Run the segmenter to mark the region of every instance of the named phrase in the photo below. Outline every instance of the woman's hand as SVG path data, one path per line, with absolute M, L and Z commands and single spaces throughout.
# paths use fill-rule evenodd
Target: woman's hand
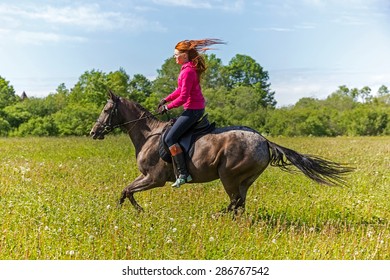
M 167 106 L 166 105 L 162 105 L 158 107 L 158 112 L 161 114 L 163 114 L 167 112 L 168 110 Z
M 159 110 L 161 106 L 162 106 L 168 102 L 164 99 L 161 99 L 158 105 L 158 108 L 157 109 Z
M 167 103 L 168 102 L 164 99 L 161 99 L 158 105 L 157 111 L 161 114 L 163 114 L 168 111 L 168 110 L 167 106 L 165 106 L 163 105 Z

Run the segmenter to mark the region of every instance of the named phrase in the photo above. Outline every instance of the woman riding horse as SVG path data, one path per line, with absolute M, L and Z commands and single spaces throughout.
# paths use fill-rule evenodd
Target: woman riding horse
M 223 42 L 217 39 L 203 39 L 201 40 L 184 40 L 176 44 L 174 52 L 176 63 L 182 65 L 178 78 L 178 88 L 159 102 L 158 107 L 158 111 L 162 114 L 171 109 L 183 106 L 184 111 L 177 119 L 170 131 L 167 134 L 165 140 L 176 166 L 178 173 L 176 181 L 172 186 L 177 187 L 193 180 L 187 169 L 185 158 L 181 147 L 178 143 L 179 138 L 194 124 L 201 118 L 205 110 L 205 100 L 202 93 L 200 83 L 200 79 L 206 68 L 204 59 L 199 53 L 199 51 L 206 51 L 208 46 L 216 44 L 223 44 Z M 169 102 L 169 105 L 164 105 Z

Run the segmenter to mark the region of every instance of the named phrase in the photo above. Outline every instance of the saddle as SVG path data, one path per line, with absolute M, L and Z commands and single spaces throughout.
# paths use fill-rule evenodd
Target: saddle
M 191 127 L 179 140 L 179 144 L 185 154 L 188 158 L 192 158 L 194 151 L 194 144 L 198 138 L 209 133 L 215 129 L 215 122 L 211 123 L 209 122 L 207 113 L 202 118 Z M 165 138 L 167 134 L 172 127 L 170 124 L 162 133 L 159 143 L 159 154 L 161 158 L 168 163 L 172 163 L 172 158 L 168 147 L 165 142 Z

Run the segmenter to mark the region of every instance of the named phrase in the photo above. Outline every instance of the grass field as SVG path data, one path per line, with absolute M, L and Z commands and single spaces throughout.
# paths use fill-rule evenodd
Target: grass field
M 133 148 L 127 136 L 121 135 L 97 142 L 87 138 L 0 138 L 0 259 L 172 259 L 390 259 L 390 137 L 364 138 L 275 138 L 269 140 L 304 153 L 315 154 L 356 167 L 356 171 L 349 175 L 349 187 L 326 187 L 312 182 L 300 174 L 289 174 L 270 166 L 249 190 L 246 213 L 233 220 L 230 214 L 216 218 L 213 214 L 226 207 L 229 201 L 219 181 L 203 184 L 186 185 L 179 189 L 173 189 L 169 186 L 137 194 L 136 198 L 146 211 L 139 215 L 128 202 L 119 210 L 116 205 L 122 189 L 138 175 Z

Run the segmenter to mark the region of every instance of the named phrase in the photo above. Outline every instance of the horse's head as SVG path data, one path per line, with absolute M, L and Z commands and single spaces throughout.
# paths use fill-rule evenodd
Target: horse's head
M 90 132 L 90 136 L 94 139 L 104 139 L 104 136 L 110 132 L 115 128 L 116 128 L 119 122 L 118 109 L 118 103 L 120 102 L 120 98 L 111 91 L 109 91 L 109 98 L 100 115 Z

